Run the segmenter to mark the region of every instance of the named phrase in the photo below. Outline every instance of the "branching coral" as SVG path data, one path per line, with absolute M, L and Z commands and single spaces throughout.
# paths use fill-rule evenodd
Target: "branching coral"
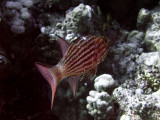
M 112 101 L 110 96 L 106 91 L 110 88 L 112 88 L 116 86 L 116 82 L 115 81 L 112 77 L 112 76 L 108 74 L 104 74 L 100 76 L 98 76 L 95 80 L 95 81 L 94 85 L 96 90 L 92 90 L 89 92 L 89 96 L 86 99 L 88 103 L 86 107 L 88 109 L 88 113 L 92 116 L 93 116 L 95 120 L 105 120 L 109 115 L 113 109 L 112 106 Z
M 89 96 L 86 99 L 88 103 L 86 107 L 87 108 L 89 112 L 88 113 L 92 116 L 93 116 L 95 120 L 102 120 L 106 119 L 107 115 L 109 115 L 109 114 L 112 110 L 113 109 L 112 106 L 112 102 L 110 98 L 110 95 L 108 93 L 104 92 L 98 93 L 100 92 L 94 91 L 93 90 L 89 92 Z

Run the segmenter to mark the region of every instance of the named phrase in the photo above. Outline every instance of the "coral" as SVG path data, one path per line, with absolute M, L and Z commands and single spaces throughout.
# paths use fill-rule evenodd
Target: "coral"
M 100 93 L 96 91 L 93 90 L 89 92 L 89 96 L 86 99 L 88 103 L 86 107 L 88 109 L 88 113 L 92 116 L 93 116 L 95 120 L 102 120 L 106 119 L 107 115 L 109 115 L 109 114 L 112 110 L 112 101 L 109 94 L 105 92 L 100 92 Z
M 127 38 L 125 42 L 121 41 L 118 43 L 120 44 L 114 45 L 111 49 L 111 53 L 114 54 L 114 57 L 112 61 L 112 70 L 115 75 L 122 78 L 121 81 L 119 80 L 119 82 L 122 82 L 126 79 L 130 77 L 133 77 L 133 71 L 134 73 L 136 69 L 136 65 L 135 60 L 143 51 L 143 44 L 144 34 L 145 33 L 134 30 L 135 31 L 131 31 L 130 34 L 126 34 L 126 38 Z M 119 38 L 119 40 L 123 40 L 120 38 Z M 120 79 L 121 78 L 117 78 L 119 79 Z
M 133 113 L 132 114 L 130 110 L 129 112 L 127 112 L 120 117 L 120 120 L 142 120 L 139 115 Z
M 3 12 L 3 14 L 5 17 L 5 19 L 11 27 L 11 31 L 16 34 L 21 34 L 25 32 L 26 30 L 26 25 L 24 24 L 28 23 L 28 22 L 31 17 L 31 13 L 29 11 L 29 7 L 30 9 L 33 5 L 33 2 L 30 0 L 18 0 L 16 1 L 7 1 L 5 5 L 5 6 L 7 10 Z M 27 26 L 28 28 L 28 25 Z
M 52 15 L 48 14 L 43 14 L 39 15 L 39 17 L 40 21 L 39 19 L 39 25 L 41 28 L 41 32 L 42 34 L 50 36 L 52 39 L 54 37 L 56 32 L 58 28 L 57 25 L 58 27 L 59 22 L 63 22 L 64 18 L 64 17 L 59 14 Z M 45 24 L 47 24 L 46 21 L 47 21 L 49 25 L 46 26 Z
M 20 1 L 24 7 L 29 8 L 31 8 L 33 5 L 33 1 L 31 0 L 20 0 Z
M 131 31 L 124 43 L 123 41 L 119 41 L 118 45 L 111 47 L 114 57 L 112 65 L 114 74 L 118 76 L 119 82 L 121 85 L 113 91 L 113 98 L 118 102 L 120 106 L 120 110 L 119 119 L 139 119 L 137 120 L 146 119 L 150 120 L 154 119 L 158 120 L 160 119 L 159 112 L 160 107 L 159 104 L 159 99 L 156 95 L 158 96 L 160 89 L 160 61 L 159 48 L 158 50 L 159 44 L 158 36 L 159 28 L 159 9 L 156 8 L 151 11 L 145 9 L 141 9 L 138 16 L 137 21 L 137 28 L 143 32 L 135 31 Z M 149 53 L 143 53 L 147 51 Z M 153 51 L 159 51 L 157 52 L 151 52 Z
M 9 9 L 13 9 L 20 10 L 22 8 L 22 4 L 19 2 L 14 1 L 16 2 L 13 1 L 9 1 L 7 2 L 6 3 L 6 7 Z
M 159 37 L 160 31 L 159 29 L 160 25 L 159 26 L 160 20 L 160 8 L 158 7 L 150 11 L 146 10 L 145 11 L 147 11 L 146 16 L 147 17 L 144 17 L 143 16 L 141 17 L 139 18 L 138 19 L 138 20 L 142 19 L 142 18 L 143 17 L 143 20 L 144 21 L 148 21 L 140 24 L 142 25 L 140 26 L 147 26 L 145 36 L 145 41 L 146 47 L 148 51 L 159 51 L 160 53 L 160 43 L 159 39 L 160 39 Z M 145 10 L 143 9 L 142 9 L 139 14 L 141 14 L 142 10 L 143 11 Z M 149 24 L 147 25 L 145 24 Z
M 105 91 L 108 90 L 110 88 L 112 88 L 116 86 L 116 82 L 115 81 L 112 77 L 112 76 L 108 74 L 104 74 L 99 76 L 95 79 L 94 87 L 95 85 L 96 92 L 95 90 L 91 90 L 89 93 L 89 95 L 86 99 L 88 103 L 86 107 L 88 109 L 88 113 L 92 116 L 93 116 L 95 120 L 103 120 L 107 118 L 108 115 L 109 117 L 110 112 L 113 110 L 112 105 L 112 101 L 110 95 Z
M 120 105 L 120 109 L 124 111 L 123 113 L 128 113 L 126 112 L 131 111 L 140 116 L 141 119 L 146 119 L 150 120 L 155 119 L 160 119 L 158 113 L 159 111 L 157 110 L 160 108 L 155 105 L 160 103 L 159 102 L 151 93 L 151 95 L 147 95 L 143 94 L 140 92 L 138 91 L 142 91 L 138 89 L 133 90 L 135 89 L 128 89 L 121 87 L 119 87 L 114 90 L 113 95 L 116 100 Z
M 149 53 L 142 53 L 136 60 L 136 62 L 140 65 L 137 68 L 137 74 L 138 84 L 141 89 L 143 89 L 145 94 L 149 94 L 150 92 L 154 92 L 160 89 L 160 56 L 158 52 L 151 52 Z
M 108 74 L 104 74 L 102 75 L 101 75 L 97 77 L 96 77 L 95 81 L 94 86 L 97 92 L 98 90 L 98 92 L 107 91 L 109 89 L 113 88 L 117 85 L 116 81 L 112 78 L 112 76 Z
M 151 14 L 149 10 L 143 8 L 139 11 L 137 19 L 137 28 L 141 30 L 145 30 L 148 26 L 149 21 L 150 23 L 151 18 Z
M 66 12 L 66 16 L 64 20 L 61 22 L 57 22 L 56 27 L 52 25 L 50 26 L 51 27 L 47 26 L 47 29 L 43 27 L 43 29 L 44 33 L 48 33 L 50 35 L 48 36 L 54 37 L 56 34 L 60 36 L 70 42 L 77 38 L 78 37 L 82 35 L 93 34 L 99 35 L 101 30 L 100 31 L 101 25 L 100 19 L 96 15 L 90 6 L 82 4 L 80 4 L 80 5 L 74 8 L 70 9 Z
M 21 18 L 25 20 L 29 19 L 30 18 L 30 14 L 27 8 L 22 8 L 21 11 Z
M 134 116 L 127 115 L 129 117 L 133 117 L 130 119 L 132 119 L 137 115 L 142 119 L 146 119 L 150 120 L 155 119 L 160 119 L 159 112 L 159 108 L 160 108 L 159 104 L 160 102 L 159 98 L 156 97 L 157 94 L 158 96 L 160 89 L 160 78 L 159 80 L 160 72 L 159 73 L 160 65 L 160 60 L 159 62 L 160 56 L 158 52 L 152 52 L 148 53 L 143 53 L 136 58 L 136 74 L 134 78 L 125 80 L 125 82 L 120 86 L 114 90 L 113 95 L 115 99 L 120 105 L 121 112 L 121 110 L 125 111 L 120 113 L 122 118 L 128 114 L 128 110 L 129 111 L 132 113 L 134 113 Z

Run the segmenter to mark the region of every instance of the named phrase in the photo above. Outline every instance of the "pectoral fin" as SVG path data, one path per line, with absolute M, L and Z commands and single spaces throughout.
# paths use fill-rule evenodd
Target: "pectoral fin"
M 71 87 L 73 92 L 73 96 L 75 97 L 77 88 L 78 86 L 79 77 L 73 76 L 71 76 L 67 79 L 70 86 Z

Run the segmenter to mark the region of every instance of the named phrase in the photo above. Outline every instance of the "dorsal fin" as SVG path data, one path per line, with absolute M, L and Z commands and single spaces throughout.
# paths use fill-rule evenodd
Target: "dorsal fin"
M 57 86 L 57 79 L 55 75 L 53 74 L 54 72 L 53 68 L 54 66 L 53 67 L 41 64 L 41 63 L 36 62 L 35 65 L 42 75 L 48 82 L 51 88 L 52 92 L 51 108 L 52 110 L 54 98 Z
M 58 40 L 57 40 L 60 45 L 62 53 L 63 57 L 64 56 L 67 50 L 70 45 L 70 43 L 69 43 L 65 40 L 59 36 L 57 34 L 56 36 Z
M 78 86 L 79 77 L 75 76 L 70 76 L 67 80 L 69 84 L 72 89 L 73 93 L 74 98 L 75 97 L 77 88 Z

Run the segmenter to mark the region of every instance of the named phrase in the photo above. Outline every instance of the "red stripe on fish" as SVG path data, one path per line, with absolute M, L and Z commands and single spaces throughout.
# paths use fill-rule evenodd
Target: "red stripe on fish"
M 84 42 L 80 45 L 78 46 L 81 46 L 74 49 L 75 51 L 73 55 L 66 58 L 69 58 L 68 61 L 63 62 L 66 64 L 66 68 L 68 71 L 74 68 L 78 65 L 82 63 L 84 58 L 86 58 L 86 57 L 89 53 L 92 48 L 93 50 L 93 45 L 94 41 L 90 42 L 83 40 L 81 41 Z

